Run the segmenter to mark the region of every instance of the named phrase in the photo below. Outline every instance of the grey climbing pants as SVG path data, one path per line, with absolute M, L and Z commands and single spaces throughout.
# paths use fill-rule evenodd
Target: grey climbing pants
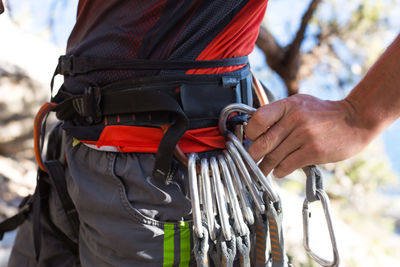
M 32 221 L 32 216 L 20 227 L 9 262 L 9 267 L 38 266 L 147 266 L 195 266 L 192 241 L 191 208 L 185 169 L 179 164 L 170 182 L 166 184 L 158 183 L 150 176 L 155 158 L 153 154 L 126 153 L 105 152 L 94 150 L 82 144 L 72 146 L 72 137 L 66 137 L 66 180 L 69 193 L 80 217 L 79 236 L 73 236 L 65 214 L 55 193 L 50 191 L 48 207 L 50 222 L 42 217 L 41 222 L 41 246 L 38 263 L 35 258 Z M 79 256 L 73 254 L 64 243 L 57 238 L 57 235 L 48 224 L 53 223 L 73 240 L 79 241 Z

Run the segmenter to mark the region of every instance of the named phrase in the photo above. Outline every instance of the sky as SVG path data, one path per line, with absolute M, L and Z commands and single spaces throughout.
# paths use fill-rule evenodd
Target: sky
M 35 1 L 23 0 L 9 0 L 11 3 L 12 10 L 17 17 L 21 16 L 21 26 L 28 31 L 35 33 L 48 38 L 59 47 L 65 47 L 68 36 L 75 22 L 77 4 L 78 0 L 39 0 Z M 273 33 L 279 43 L 283 45 L 288 44 L 296 31 L 304 11 L 310 2 L 310 0 L 302 1 L 286 1 L 270 0 L 267 10 L 265 21 L 269 28 Z M 398 120 L 384 132 L 382 136 L 387 154 L 390 158 L 393 167 L 397 172 L 400 178 L 400 120 Z M 285 97 L 283 83 L 277 75 L 270 71 L 265 71 L 266 66 L 262 52 L 256 48 L 251 57 L 253 68 L 263 69 L 261 78 L 264 82 L 279 99 Z M 325 99 L 335 100 L 343 98 L 343 93 L 336 90 L 322 90 L 318 85 L 322 79 L 327 79 L 327 76 L 320 75 L 316 80 L 301 85 L 301 92 L 311 94 L 319 97 Z M 391 10 L 388 19 L 390 27 L 388 36 L 384 42 L 387 46 L 393 38 L 398 34 L 400 27 L 400 0 L 393 0 L 396 7 Z M 47 26 L 49 21 L 48 16 L 41 15 L 49 13 L 51 9 L 55 10 L 53 17 L 54 19 L 53 34 L 49 35 Z M 315 41 L 313 38 L 306 38 L 302 45 L 302 50 L 306 51 L 314 45 Z M 328 8 L 322 4 L 320 7 L 320 12 L 327 17 L 331 16 Z M 338 18 L 339 22 L 346 19 L 349 15 L 344 9 L 340 14 Z M 339 4 L 346 1 L 347 5 L 357 1 L 340 0 L 336 0 Z M 312 34 L 314 29 L 309 27 L 306 34 Z M 378 0 L 384 4 L 392 0 Z M 345 49 L 338 49 L 345 57 Z M 32 14 L 29 19 L 27 14 Z M 55 4 L 55 9 L 51 7 Z

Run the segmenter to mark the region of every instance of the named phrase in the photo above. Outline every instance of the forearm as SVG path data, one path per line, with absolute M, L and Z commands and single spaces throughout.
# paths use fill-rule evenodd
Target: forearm
M 395 120 L 400 117 L 400 34 L 372 67 L 361 81 L 345 99 L 349 103 L 353 109 L 354 121 L 358 121 L 356 127 L 362 128 L 365 135 L 366 141 L 369 141 L 389 126 Z
M 249 147 L 249 152 L 254 159 L 259 160 L 264 157 L 259 166 L 265 173 L 269 173 L 273 168 L 276 176 L 283 177 L 296 169 L 312 164 L 318 164 L 343 160 L 361 151 L 372 139 L 386 128 L 400 116 L 400 35 L 397 38 L 373 66 L 362 80 L 344 100 L 338 101 L 329 101 L 321 100 L 311 96 L 298 94 L 277 102 L 260 107 L 253 115 L 246 128 L 246 135 L 255 142 Z

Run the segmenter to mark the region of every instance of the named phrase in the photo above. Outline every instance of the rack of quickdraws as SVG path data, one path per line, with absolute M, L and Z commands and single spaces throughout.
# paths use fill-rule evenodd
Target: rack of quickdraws
M 248 153 L 240 140 L 233 132 L 228 130 L 226 126 L 228 118 L 234 112 L 250 116 L 256 109 L 242 104 L 232 104 L 222 110 L 219 121 L 219 129 L 227 138 L 226 148 L 219 155 L 208 158 L 200 158 L 195 152 L 188 155 L 188 171 L 192 203 L 194 238 L 194 252 L 198 267 L 213 266 L 232 266 L 237 257 L 240 261 L 240 266 L 244 267 L 253 266 L 270 266 L 274 267 L 291 266 L 285 254 L 282 226 L 282 213 L 280 197 L 271 185 L 269 176 L 265 176 Z M 307 176 L 306 187 L 306 196 L 303 206 L 303 214 L 304 246 L 308 254 L 318 263 L 323 266 L 338 266 L 339 258 L 329 210 L 329 200 L 323 189 L 321 174 L 315 166 L 311 166 L 304 169 Z M 309 248 L 308 227 L 308 203 L 319 199 L 323 206 L 330 236 L 333 253 L 333 261 L 329 261 L 320 257 Z

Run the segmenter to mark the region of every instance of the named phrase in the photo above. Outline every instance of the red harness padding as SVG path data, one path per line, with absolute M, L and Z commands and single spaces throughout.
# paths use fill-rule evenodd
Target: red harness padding
M 156 153 L 161 140 L 163 136 L 163 130 L 159 128 L 130 126 L 116 125 L 111 125 L 104 128 L 98 141 L 90 141 L 80 140 L 81 142 L 97 146 L 99 149 L 103 146 L 112 146 L 121 152 L 131 152 L 152 153 Z M 222 136 L 217 127 L 210 127 L 206 128 L 195 129 L 186 131 L 178 143 L 183 153 L 200 152 L 225 148 L 226 138 Z

